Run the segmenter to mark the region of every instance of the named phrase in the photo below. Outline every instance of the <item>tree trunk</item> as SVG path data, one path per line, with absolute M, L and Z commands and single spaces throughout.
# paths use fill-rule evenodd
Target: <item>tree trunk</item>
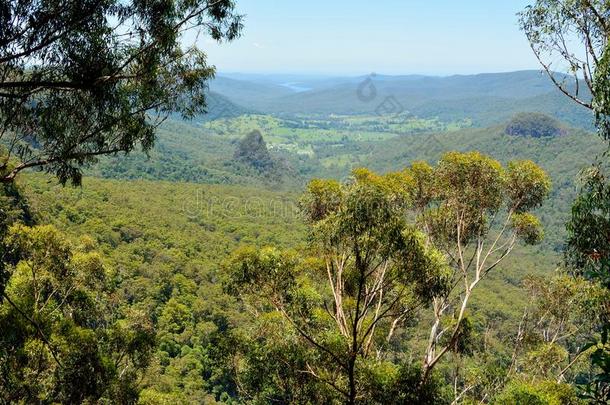
M 355 356 L 351 356 L 353 357 L 349 360 L 348 368 L 349 390 L 348 404 L 353 405 L 356 403 L 356 392 L 355 369 Z

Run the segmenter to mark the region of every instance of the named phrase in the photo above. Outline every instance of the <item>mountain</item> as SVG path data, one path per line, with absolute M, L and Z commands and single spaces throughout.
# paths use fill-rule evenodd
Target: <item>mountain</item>
M 269 169 L 273 166 L 273 161 L 262 135 L 259 130 L 253 130 L 242 139 L 239 142 L 233 156 L 235 160 L 239 161 L 262 171 Z
M 358 77 L 308 78 L 291 77 L 298 89 L 308 89 L 304 91 L 296 91 L 280 83 L 287 78 L 250 75 L 234 76 L 241 79 L 220 77 L 211 83 L 211 88 L 238 104 L 253 108 L 260 112 L 286 117 L 336 114 L 345 115 L 375 114 L 380 115 L 406 111 L 422 118 L 438 118 L 444 121 L 470 119 L 475 126 L 483 127 L 504 122 L 517 112 L 542 112 L 575 126 L 588 129 L 592 128 L 591 114 L 586 108 L 576 105 L 557 90 L 545 74 L 538 71 L 519 71 L 515 72 L 439 77 L 415 75 L 401 76 L 371 75 Z
M 210 82 L 210 89 L 211 91 L 222 95 L 237 105 L 241 105 L 254 111 L 262 112 L 272 100 L 276 100 L 294 93 L 291 89 L 277 84 L 260 81 L 256 81 L 238 80 L 223 76 L 219 76 Z
M 195 117 L 195 121 L 202 122 L 219 119 L 236 117 L 253 112 L 253 110 L 243 107 L 232 101 L 227 97 L 215 92 L 209 92 L 207 98 L 207 113 L 199 116 Z

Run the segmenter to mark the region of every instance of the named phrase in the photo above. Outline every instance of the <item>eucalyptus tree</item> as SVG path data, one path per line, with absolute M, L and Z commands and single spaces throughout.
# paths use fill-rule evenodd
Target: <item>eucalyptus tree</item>
M 145 152 L 153 146 L 156 126 L 170 113 L 178 113 L 187 118 L 205 111 L 207 83 L 214 74 L 214 67 L 208 64 L 206 55 L 197 45 L 196 39 L 206 35 L 217 41 L 231 40 L 239 36 L 242 26 L 242 17 L 236 13 L 233 0 L 120 1 L 116 0 L 56 0 L 46 1 L 8 0 L 0 3 L 0 141 L 4 147 L 0 163 L 0 180 L 11 183 L 19 172 L 27 168 L 40 167 L 57 175 L 61 182 L 80 182 L 82 166 L 94 161 L 97 156 L 132 151 L 139 143 Z
M 521 25 L 539 61 L 557 87 L 572 100 L 594 112 L 599 135 L 606 141 L 610 141 L 610 45 L 608 40 L 610 36 L 610 2 L 603 0 L 538 0 L 521 13 Z M 609 234 L 610 202 L 607 179 L 607 151 L 588 169 L 584 171 L 582 188 L 572 208 L 572 215 L 567 227 L 568 233 L 565 260 L 567 267 L 575 274 L 585 276 L 594 282 L 600 282 L 607 286 L 610 279 L 610 241 Z M 583 394 L 594 401 L 605 402 L 610 401 L 610 319 L 602 319 L 598 326 L 602 337 L 594 342 L 597 348 L 591 358 L 598 371 L 584 388 Z M 551 70 L 560 70 L 573 77 L 573 85 L 569 87 Z M 583 86 L 588 90 L 588 94 L 580 91 Z M 560 62 L 559 66 L 551 64 L 553 60 Z
M 531 211 L 541 205 L 548 195 L 551 184 L 548 175 L 531 161 L 510 161 L 505 169 L 496 161 L 477 152 L 464 153 L 450 152 L 443 156 L 435 168 L 423 162 L 415 162 L 404 174 L 412 177 L 417 185 L 416 204 L 419 224 L 427 233 L 429 243 L 441 250 L 448 258 L 451 270 L 450 277 L 450 289 L 434 296 L 432 305 L 434 318 L 423 362 L 423 379 L 427 378 L 432 370 L 445 354 L 455 348 L 462 334 L 469 300 L 478 284 L 511 253 L 519 240 L 527 244 L 535 244 L 541 241 L 543 233 L 540 221 Z
M 607 304 L 610 300 L 610 291 L 598 284 L 591 283 L 581 277 L 572 277 L 566 273 L 550 278 L 538 276 L 529 276 L 524 281 L 524 286 L 528 293 L 529 304 L 521 321 L 512 358 L 509 374 L 553 380 L 559 383 L 566 381 L 574 381 L 582 371 L 588 352 L 579 349 L 587 344 L 600 318 L 608 312 Z
M 286 328 L 292 331 L 318 355 L 304 356 L 299 365 L 302 372 L 330 387 L 348 403 L 374 401 L 385 390 L 387 401 L 399 403 L 430 400 L 435 397 L 432 370 L 448 351 L 460 351 L 468 337 L 466 311 L 470 297 L 481 280 L 510 254 L 519 239 L 532 244 L 543 238 L 540 223 L 530 211 L 541 204 L 549 192 L 550 180 L 541 169 L 529 161 L 511 162 L 505 170 L 496 160 L 474 153 L 446 153 L 435 168 L 420 161 L 401 172 L 378 175 L 364 169 L 354 170 L 352 183 L 342 184 L 332 180 L 313 180 L 300 203 L 311 230 L 310 246 L 305 254 L 280 252 L 274 249 L 250 249 L 238 251 L 229 267 L 229 286 L 255 314 L 278 312 L 287 323 Z M 415 369 L 410 359 L 414 353 L 405 345 L 404 332 L 416 323 L 420 314 L 431 306 L 433 323 L 421 370 Z M 411 378 L 404 378 L 405 370 L 410 366 Z
M 529 6 L 519 14 L 521 28 L 524 32 L 536 57 L 551 80 L 561 92 L 580 105 L 593 110 L 599 108 L 601 93 L 607 91 L 599 78 L 608 75 L 608 62 L 607 49 L 610 32 L 610 22 L 608 18 L 610 11 L 610 4 L 604 0 L 537 0 L 534 4 Z
M 332 180 L 312 180 L 302 201 L 303 212 L 311 228 L 310 258 L 273 249 L 238 251 L 230 267 L 231 289 L 260 311 L 277 311 L 288 323 L 288 328 L 296 331 L 301 340 L 318 354 L 305 359 L 302 372 L 330 387 L 343 403 L 366 402 L 373 396 L 366 393 L 372 383 L 374 365 L 385 360 L 386 349 L 393 339 L 397 327 L 413 321 L 418 309 L 446 288 L 447 268 L 442 255 L 431 246 L 426 246 L 424 234 L 406 221 L 411 204 L 409 179 L 401 174 L 377 175 L 365 169 L 354 171 L 354 181 L 344 185 Z M 391 383 L 384 387 L 396 395 L 391 400 L 397 403 L 423 400 L 417 393 L 417 377 L 411 386 L 397 386 Z M 387 362 L 383 378 L 390 381 L 401 373 L 398 367 Z M 431 393 L 427 386 L 422 392 Z
M 569 98 L 594 112 L 600 137 L 610 141 L 610 50 L 608 41 L 610 34 L 610 2 L 603 0 L 539 0 L 520 13 L 520 23 L 536 56 L 554 84 Z M 610 271 L 609 216 L 610 203 L 606 175 L 607 167 L 606 156 L 600 156 L 592 166 L 582 173 L 582 189 L 572 208 L 572 217 L 567 227 L 566 264 L 576 273 L 583 274 L 593 279 L 608 283 Z M 572 78 L 571 84 L 566 81 L 568 77 Z

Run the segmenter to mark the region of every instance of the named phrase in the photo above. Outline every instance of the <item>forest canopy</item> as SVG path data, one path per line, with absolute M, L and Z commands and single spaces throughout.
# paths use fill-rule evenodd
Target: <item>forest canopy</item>
M 299 49 L 274 19 L 297 3 L 243 5 L 254 18 L 252 33 L 261 32 L 256 19 L 273 39 L 250 38 L 218 53 L 215 46 L 244 36 L 242 12 L 233 0 L 9 0 L 0 4 L 0 403 L 81 404 L 511 404 L 570 405 L 610 403 L 610 192 L 607 163 L 610 134 L 610 3 L 605 0 L 535 0 L 518 15 L 520 27 L 546 75 L 533 71 L 444 76 L 370 74 L 360 77 L 283 74 L 227 73 L 228 59 L 250 70 L 285 43 L 291 52 Z M 324 35 L 325 21 L 347 21 L 358 14 L 397 16 L 402 6 L 409 19 L 429 5 L 352 4 L 348 7 L 325 7 L 311 15 L 289 13 L 286 27 L 314 32 L 326 44 L 354 38 L 343 32 Z M 418 47 L 434 53 L 428 43 L 443 19 L 426 20 Z M 449 15 L 477 15 L 481 5 L 445 3 Z M 343 47 L 333 47 L 324 69 L 337 68 L 343 61 Z M 298 53 L 299 69 L 309 66 L 319 54 Z M 377 51 L 396 40 L 373 43 Z

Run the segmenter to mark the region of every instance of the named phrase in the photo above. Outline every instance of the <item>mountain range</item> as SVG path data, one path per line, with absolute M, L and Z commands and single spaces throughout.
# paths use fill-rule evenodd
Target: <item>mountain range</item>
M 542 72 L 530 70 L 502 73 L 491 73 L 471 75 L 456 75 L 443 77 L 415 75 L 391 76 L 374 74 L 357 77 L 335 77 L 284 75 L 221 74 L 209 84 L 212 92 L 224 97 L 241 109 L 288 118 L 336 115 L 360 115 L 364 114 L 381 115 L 385 113 L 407 113 L 422 118 L 437 118 L 444 121 L 470 119 L 474 126 L 482 127 L 502 123 L 516 113 L 534 111 L 547 114 L 576 127 L 592 129 L 590 112 L 565 97 Z M 573 85 L 566 77 L 566 86 Z M 581 96 L 586 99 L 589 95 L 585 93 Z

